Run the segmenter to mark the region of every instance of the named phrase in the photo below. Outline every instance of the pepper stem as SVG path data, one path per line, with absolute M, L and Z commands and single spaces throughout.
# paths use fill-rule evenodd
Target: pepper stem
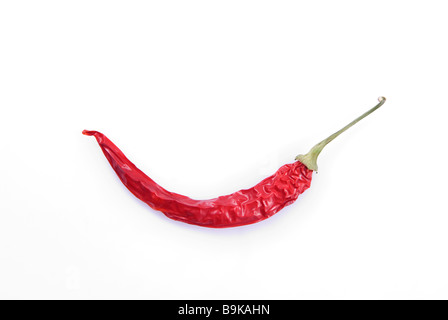
M 327 138 L 315 145 L 307 154 L 303 155 L 299 155 L 294 159 L 301 162 L 309 169 L 317 172 L 318 168 L 317 163 L 317 158 L 324 147 L 342 133 L 355 124 L 372 113 L 380 107 L 385 103 L 386 99 L 385 97 L 379 97 L 378 99 L 379 103 L 374 107 L 360 116 L 338 131 L 334 133 Z

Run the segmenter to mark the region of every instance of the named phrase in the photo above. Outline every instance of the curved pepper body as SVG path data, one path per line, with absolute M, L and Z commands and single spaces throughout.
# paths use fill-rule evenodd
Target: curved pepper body
M 97 140 L 105 156 L 124 185 L 138 198 L 154 209 L 162 212 L 169 218 L 187 223 L 205 227 L 220 228 L 240 226 L 254 223 L 270 217 L 286 206 L 294 202 L 300 194 L 310 187 L 313 171 L 309 169 L 299 161 L 282 166 L 276 173 L 262 181 L 252 188 L 241 190 L 229 195 L 207 200 L 197 200 L 165 190 L 140 170 L 102 133 L 95 131 L 82 131 L 87 135 L 93 135 Z

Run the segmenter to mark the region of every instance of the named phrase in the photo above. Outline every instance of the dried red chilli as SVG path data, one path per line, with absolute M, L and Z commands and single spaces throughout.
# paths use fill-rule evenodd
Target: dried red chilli
M 162 212 L 169 218 L 187 223 L 205 227 L 220 228 L 240 226 L 254 223 L 270 217 L 286 206 L 294 202 L 300 194 L 310 187 L 313 171 L 317 171 L 317 158 L 324 147 L 336 137 L 362 119 L 376 110 L 385 103 L 386 98 L 380 97 L 377 105 L 344 127 L 316 145 L 307 154 L 297 156 L 294 163 L 284 165 L 275 173 L 262 181 L 252 188 L 238 191 L 232 194 L 208 200 L 197 200 L 165 190 L 140 170 L 130 161 L 126 157 L 119 148 L 100 132 L 83 130 L 83 134 L 95 137 L 108 161 L 124 185 L 138 198 L 154 209 Z

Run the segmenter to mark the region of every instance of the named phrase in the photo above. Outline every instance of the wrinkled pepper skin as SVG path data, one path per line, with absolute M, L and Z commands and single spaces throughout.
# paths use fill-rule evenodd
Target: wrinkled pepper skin
M 238 191 L 232 194 L 208 200 L 195 200 L 188 197 L 167 191 L 156 183 L 133 164 L 106 136 L 99 132 L 84 130 L 82 134 L 94 136 L 110 164 L 122 182 L 134 195 L 154 209 L 162 212 L 169 218 L 183 222 L 200 226 L 214 228 L 223 228 L 241 226 L 258 222 L 270 217 L 286 206 L 294 202 L 300 194 L 310 187 L 313 171 L 309 169 L 299 161 L 282 166 L 277 172 L 262 181 L 252 188 Z

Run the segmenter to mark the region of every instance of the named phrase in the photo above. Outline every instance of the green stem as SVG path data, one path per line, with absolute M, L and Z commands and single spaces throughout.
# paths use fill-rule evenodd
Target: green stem
M 309 169 L 317 172 L 318 168 L 317 163 L 317 158 L 324 147 L 342 133 L 355 124 L 372 113 L 380 107 L 385 103 L 386 99 L 385 97 L 378 98 L 379 102 L 377 105 L 357 118 L 341 129 L 319 143 L 314 146 L 307 154 L 303 155 L 299 155 L 294 159 L 303 163 Z

